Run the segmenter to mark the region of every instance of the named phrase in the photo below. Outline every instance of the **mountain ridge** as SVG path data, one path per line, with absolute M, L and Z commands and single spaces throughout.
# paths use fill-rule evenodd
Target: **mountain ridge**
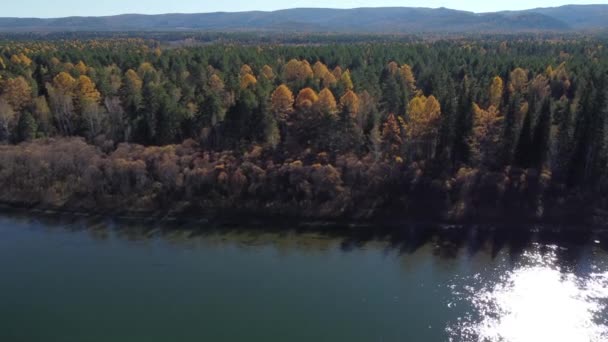
M 30 18 L 0 17 L 0 32 L 67 31 L 176 31 L 191 30 L 214 31 L 278 31 L 301 32 L 404 33 L 444 32 L 518 32 L 595 30 L 608 28 L 608 5 L 566 5 L 558 7 L 538 8 L 520 11 L 509 11 L 478 13 L 447 8 L 405 7 L 362 7 L 350 9 L 310 8 L 298 8 L 268 11 L 189 13 L 145 14 L 130 13 L 108 16 L 74 16 L 58 18 Z

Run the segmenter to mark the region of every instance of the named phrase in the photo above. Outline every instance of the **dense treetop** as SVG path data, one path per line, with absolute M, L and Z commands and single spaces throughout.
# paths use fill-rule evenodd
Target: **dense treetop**
M 131 38 L 84 40 L 30 40 L 6 41 L 0 44 L 0 142 L 13 143 L 48 137 L 79 136 L 109 153 L 126 142 L 150 146 L 195 142 L 199 151 L 231 151 L 237 156 L 249 155 L 257 148 L 266 152 L 258 154 L 260 167 L 268 167 L 267 162 L 305 167 L 334 166 L 345 158 L 354 158 L 367 168 L 383 175 L 401 169 L 426 177 L 445 191 L 453 188 L 450 180 L 518 170 L 535 170 L 547 184 L 596 189 L 605 182 L 608 158 L 607 88 L 608 54 L 602 40 L 532 39 L 528 37 L 497 37 L 490 39 L 463 39 L 404 42 L 296 45 L 274 44 L 217 44 L 181 47 L 154 40 Z M 352 176 L 344 169 L 324 175 L 339 183 Z M 226 177 L 243 178 L 229 172 Z M 385 164 L 388 169 L 373 169 Z

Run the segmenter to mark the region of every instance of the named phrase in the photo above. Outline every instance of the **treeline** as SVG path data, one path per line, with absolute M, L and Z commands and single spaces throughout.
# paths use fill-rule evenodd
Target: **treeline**
M 448 219 L 518 216 L 525 220 L 603 215 L 607 171 L 607 98 L 608 56 L 601 40 L 457 40 L 413 43 L 351 44 L 309 46 L 261 45 L 254 46 L 214 45 L 174 49 L 153 40 L 131 38 L 106 40 L 18 41 L 3 43 L 0 49 L 0 138 L 5 144 L 28 143 L 0 148 L 0 182 L 5 190 L 1 200 L 96 208 L 125 207 L 142 210 L 201 208 L 236 208 L 319 217 L 371 217 L 390 214 Z

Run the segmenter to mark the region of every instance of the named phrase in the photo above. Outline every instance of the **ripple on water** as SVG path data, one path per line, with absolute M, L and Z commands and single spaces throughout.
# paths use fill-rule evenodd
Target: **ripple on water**
M 540 245 L 535 245 L 532 249 L 524 253 L 522 259 L 513 269 L 506 272 L 490 285 L 453 287 L 453 293 L 462 300 L 473 307 L 474 312 L 458 319 L 446 328 L 451 341 L 481 341 L 534 342 L 538 341 L 567 342 L 591 342 L 608 340 L 608 328 L 606 324 L 608 297 L 608 272 L 602 272 L 596 264 L 592 269 L 594 271 L 583 276 L 561 269 L 557 263 L 556 246 L 545 246 L 542 253 Z M 469 283 L 484 284 L 483 280 L 473 278 Z

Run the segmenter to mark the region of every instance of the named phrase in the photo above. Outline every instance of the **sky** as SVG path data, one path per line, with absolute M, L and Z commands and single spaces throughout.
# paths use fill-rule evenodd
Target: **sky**
M 20 1 L 6 1 L 1 7 L 0 17 L 43 17 L 41 18 L 72 16 L 98 16 L 131 13 L 151 14 L 170 13 L 195 13 L 224 11 L 233 12 L 238 11 L 261 10 L 267 11 L 280 9 L 302 7 L 348 8 L 361 7 L 408 6 L 421 7 L 441 7 L 478 12 L 528 9 L 538 7 L 549 7 L 567 4 L 608 4 L 608 0 L 583 1 L 577 0 L 510 0 L 506 1 L 486 0 L 428 0 L 424 1 L 402 0 L 328 0 L 322 1 L 300 0 L 227 0 L 223 1 L 197 0 L 97 0 L 92 1 L 74 0 L 24 0 Z

